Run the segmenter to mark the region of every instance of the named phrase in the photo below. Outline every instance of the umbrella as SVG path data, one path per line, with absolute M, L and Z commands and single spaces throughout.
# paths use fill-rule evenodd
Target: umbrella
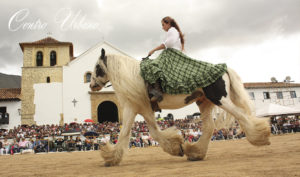
M 84 136 L 89 138 L 93 137 L 97 137 L 100 135 L 96 132 L 91 131 L 84 133 Z
M 93 123 L 94 121 L 91 119 L 85 119 L 84 122 L 89 122 Z

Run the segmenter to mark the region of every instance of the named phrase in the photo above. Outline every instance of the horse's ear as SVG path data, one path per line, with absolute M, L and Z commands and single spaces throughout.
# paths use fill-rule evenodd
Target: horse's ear
M 102 47 L 101 51 L 101 55 L 100 59 L 102 59 L 104 64 L 105 64 L 106 68 L 107 66 L 107 57 L 105 55 L 105 51 Z
M 101 52 L 101 57 L 99 58 L 104 59 L 105 57 L 105 51 L 102 47 Z

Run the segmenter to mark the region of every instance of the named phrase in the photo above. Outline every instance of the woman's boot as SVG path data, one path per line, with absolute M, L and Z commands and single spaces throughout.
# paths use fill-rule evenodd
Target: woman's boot
M 163 97 L 162 99 L 162 90 L 160 86 L 159 82 L 154 83 L 156 84 L 151 84 L 147 83 L 148 94 L 150 99 L 151 106 L 153 111 L 158 112 L 158 111 L 161 112 L 161 110 L 158 105 L 158 102 L 162 101 Z
M 151 90 L 150 90 L 149 94 L 153 95 L 151 98 L 151 102 L 161 102 L 163 99 L 163 94 L 162 89 L 160 85 L 160 82 L 158 81 L 155 82 L 157 83 L 154 83 Z

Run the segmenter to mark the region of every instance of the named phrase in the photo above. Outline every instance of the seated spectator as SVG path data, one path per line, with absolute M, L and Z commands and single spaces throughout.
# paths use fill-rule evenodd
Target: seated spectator
M 20 152 L 19 145 L 18 141 L 20 141 L 15 139 L 13 141 L 11 152 L 12 156 L 14 153 L 19 153 Z
M 3 152 L 4 150 L 2 141 L 0 141 L 0 155 L 3 155 Z
M 230 128 L 227 136 L 228 136 L 228 139 L 234 139 L 233 132 L 232 128 Z
M 47 149 L 46 151 L 45 146 L 44 141 L 43 141 L 40 139 L 36 139 L 36 141 L 34 143 L 34 152 L 37 153 L 43 152 L 47 152 Z
M 93 142 L 94 146 L 94 150 L 98 150 L 99 149 L 99 145 L 98 140 L 96 137 L 94 137 Z
M 137 145 L 133 138 L 130 138 L 130 142 L 129 147 L 131 148 L 132 147 L 136 147 Z
M 28 141 L 25 140 L 25 138 L 22 138 L 19 142 L 19 144 L 18 144 L 20 152 L 21 152 L 26 149 L 27 149 L 28 146 L 27 145 Z
M 30 149 L 32 149 L 33 151 L 34 147 L 34 142 L 32 138 L 30 138 L 27 144 L 27 148 Z
M 57 139 L 59 140 L 55 140 L 55 142 L 57 146 L 57 151 L 61 152 L 65 149 L 63 147 L 64 139 L 60 138 Z
M 5 154 L 10 154 L 11 146 L 11 145 L 6 137 L 5 138 L 3 142 L 3 146 L 5 151 Z
M 77 136 L 75 141 L 76 147 L 80 152 L 82 148 L 82 142 L 79 136 Z
M 86 140 L 85 138 L 84 145 L 84 149 L 87 150 L 91 150 L 92 145 L 91 141 L 87 138 Z
M 142 136 L 140 136 L 139 139 L 141 146 L 139 147 L 144 147 L 144 142 L 142 138 Z
M 67 148 L 68 152 L 76 150 L 75 149 L 75 141 L 74 141 L 72 136 L 70 136 L 70 140 L 67 141 Z
M 52 139 L 48 140 L 49 146 L 49 152 L 56 152 L 57 151 L 56 146 L 54 138 L 55 140 L 54 136 Z

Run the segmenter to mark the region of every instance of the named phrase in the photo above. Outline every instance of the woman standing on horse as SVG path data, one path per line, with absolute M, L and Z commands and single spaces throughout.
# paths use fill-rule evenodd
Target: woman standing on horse
M 184 51 L 184 38 L 182 33 L 178 25 L 174 19 L 168 16 L 164 17 L 161 21 L 163 30 L 167 32 L 166 39 L 162 44 L 151 50 L 148 54 L 148 56 L 151 56 L 155 51 L 170 48 L 176 49 L 180 51 Z M 148 91 L 151 98 L 151 103 L 153 103 L 162 101 L 162 95 L 163 93 L 160 85 L 160 81 L 159 80 L 154 84 L 148 84 Z

